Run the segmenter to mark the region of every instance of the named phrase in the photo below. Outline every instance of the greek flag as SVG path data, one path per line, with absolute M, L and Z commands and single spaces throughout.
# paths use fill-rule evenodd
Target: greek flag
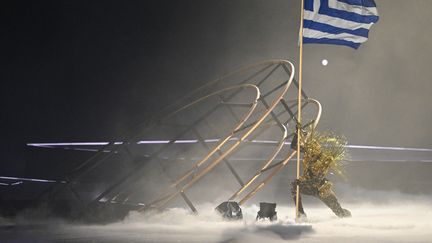
M 304 0 L 304 18 L 303 43 L 317 43 L 326 44 L 345 45 L 357 49 L 363 42 L 367 41 L 369 30 L 373 24 L 377 22 L 379 18 L 374 0 Z

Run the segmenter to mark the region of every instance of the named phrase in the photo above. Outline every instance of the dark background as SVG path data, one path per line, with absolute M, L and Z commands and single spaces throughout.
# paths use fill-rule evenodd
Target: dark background
M 270 58 L 285 58 L 298 64 L 297 40 L 299 21 L 299 0 L 220 0 L 216 1 L 185 0 L 179 1 L 16 1 L 2 5 L 1 82 L 1 175 L 55 175 L 74 161 L 78 161 L 87 155 L 71 154 L 65 156 L 53 153 L 47 168 L 47 159 L 50 155 L 38 156 L 25 145 L 30 142 L 60 142 L 107 141 L 116 138 L 136 123 L 143 121 L 190 90 L 198 87 L 228 71 L 247 64 Z M 309 95 L 321 101 L 324 111 L 320 127 L 344 134 L 352 144 L 430 148 L 432 143 L 431 113 L 430 108 L 432 85 L 430 78 L 432 73 L 431 18 L 432 0 L 376 0 L 381 20 L 371 29 L 369 41 L 357 50 L 339 46 L 309 45 L 304 47 L 304 86 Z M 432 170 L 423 164 L 407 172 L 413 174 Z M 329 65 L 325 67 L 320 63 L 323 58 L 329 59 Z

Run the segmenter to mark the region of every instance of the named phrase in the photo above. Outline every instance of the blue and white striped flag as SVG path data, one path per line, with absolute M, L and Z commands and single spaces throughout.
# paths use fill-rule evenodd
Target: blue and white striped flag
M 345 45 L 357 49 L 363 42 L 367 41 L 369 30 L 373 24 L 377 22 L 379 18 L 374 0 L 304 0 L 304 16 L 303 43 L 317 43 L 326 44 Z

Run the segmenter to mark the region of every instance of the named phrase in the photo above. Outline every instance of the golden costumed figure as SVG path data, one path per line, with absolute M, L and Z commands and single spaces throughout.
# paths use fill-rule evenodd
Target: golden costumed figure
M 334 171 L 338 175 L 344 176 L 343 171 L 341 166 L 341 162 L 345 156 L 346 139 L 328 132 L 318 132 L 311 128 L 309 132 L 302 131 L 300 137 L 300 151 L 303 152 L 303 175 L 292 183 L 292 188 L 291 192 L 295 203 L 296 201 L 296 187 L 299 186 L 300 194 L 309 195 L 319 198 L 324 203 L 339 217 L 350 217 L 351 215 L 350 211 L 341 207 L 332 188 L 332 184 L 326 177 L 330 170 Z M 301 200 L 301 196 L 299 196 L 299 214 L 304 217 L 306 217 Z M 291 144 L 292 149 L 297 149 L 297 135 L 296 133 Z

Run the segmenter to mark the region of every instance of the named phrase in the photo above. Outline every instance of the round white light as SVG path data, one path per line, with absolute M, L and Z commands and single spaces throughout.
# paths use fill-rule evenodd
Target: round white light
M 328 62 L 328 60 L 327 59 L 323 59 L 322 61 L 322 65 L 325 66 L 327 66 Z

